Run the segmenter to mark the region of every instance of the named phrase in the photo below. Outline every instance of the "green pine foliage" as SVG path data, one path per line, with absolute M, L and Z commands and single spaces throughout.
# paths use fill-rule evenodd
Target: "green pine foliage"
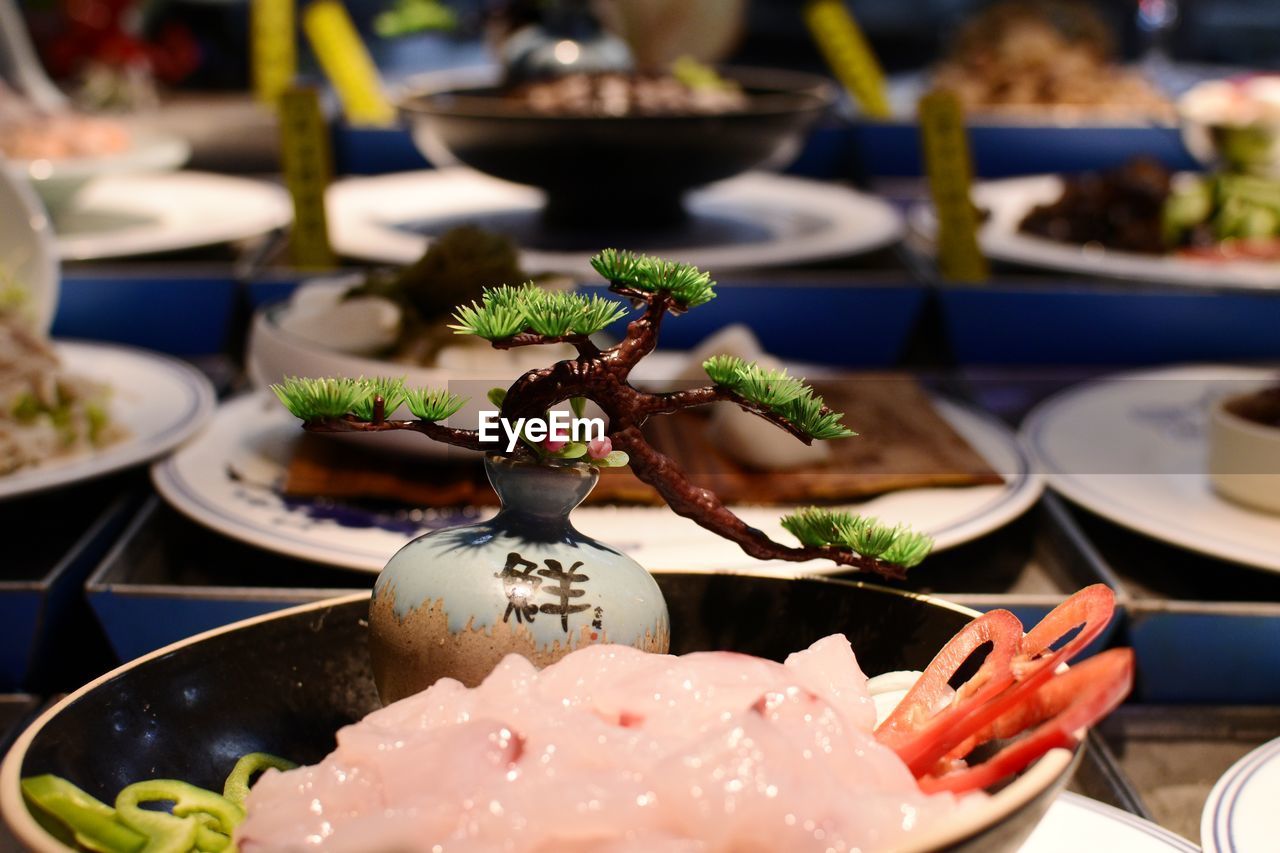
M 816 439 L 826 440 L 855 436 L 854 432 L 842 424 L 842 413 L 822 411 L 825 403 L 803 380 L 789 376 L 785 370 L 769 370 L 734 356 L 720 355 L 707 360 L 702 366 L 713 382 L 735 392 L 745 399 L 786 419 L 804 434 Z
M 459 306 L 454 315 L 455 323 L 450 326 L 457 334 L 473 335 L 492 341 L 501 341 L 526 332 L 551 337 L 595 334 L 626 314 L 626 308 L 617 302 L 594 295 L 590 296 L 561 291 L 546 291 L 530 282 L 516 287 L 506 285 L 485 289 L 480 300 L 469 305 Z
M 721 385 L 732 388 L 737 384 L 740 373 L 746 369 L 748 362 L 738 357 L 730 355 L 716 355 L 704 362 L 702 367 L 715 384 Z
M 647 293 L 667 292 L 683 309 L 694 308 L 715 298 L 714 284 L 709 275 L 692 266 L 645 255 L 614 249 L 606 249 L 592 258 L 591 263 L 594 269 L 613 285 Z
M 277 397 L 293 415 L 305 421 L 321 418 L 333 418 L 345 416 L 364 395 L 364 390 L 356 380 L 347 378 L 318 378 L 286 377 L 282 383 L 269 386 Z
M 413 415 L 420 420 L 428 422 L 436 422 L 446 420 L 458 411 L 468 400 L 443 389 L 425 388 L 427 389 L 411 389 L 406 392 L 406 402 Z
M 389 416 L 403 403 L 407 403 L 410 410 L 420 420 L 432 422 L 445 420 L 459 410 L 466 400 L 443 389 L 409 389 L 404 387 L 403 379 L 380 378 L 317 378 L 286 377 L 282 383 L 270 386 L 277 397 L 294 416 L 304 421 L 350 416 L 367 422 L 373 419 L 375 396 L 382 396 L 384 401 L 384 415 Z
M 384 402 L 383 416 L 388 417 L 405 402 L 406 392 L 403 378 L 396 379 L 377 377 L 366 380 L 362 378 L 356 381 L 364 384 L 364 393 L 351 405 L 350 412 L 361 420 L 373 420 L 375 397 L 381 396 Z
M 829 546 L 848 548 L 860 555 L 909 568 L 918 565 L 931 551 L 934 543 L 930 537 L 912 531 L 904 525 L 888 526 L 871 517 L 856 516 L 846 511 L 807 506 L 781 518 L 781 525 L 804 545 L 812 547 Z

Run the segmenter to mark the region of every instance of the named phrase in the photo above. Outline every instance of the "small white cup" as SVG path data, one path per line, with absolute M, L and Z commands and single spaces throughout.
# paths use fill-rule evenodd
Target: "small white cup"
M 1209 436 L 1209 476 L 1214 487 L 1222 496 L 1251 508 L 1273 513 L 1280 513 L 1280 427 L 1266 425 L 1240 416 L 1231 411 L 1231 404 L 1240 397 L 1229 397 L 1216 402 L 1211 410 Z

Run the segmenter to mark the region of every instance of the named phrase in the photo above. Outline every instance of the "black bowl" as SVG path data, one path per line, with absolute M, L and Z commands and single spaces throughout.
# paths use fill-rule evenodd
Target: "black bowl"
M 195 637 L 143 657 L 100 678 L 51 708 L 20 736 L 0 768 L 0 802 L 7 824 L 28 847 L 38 850 L 64 850 L 29 816 L 18 785 L 22 777 L 46 773 L 62 776 L 109 803 L 126 784 L 149 778 L 178 778 L 216 791 L 240 754 L 264 750 L 305 764 L 318 761 L 335 747 L 335 731 L 379 706 L 366 649 L 368 595 L 359 594 L 264 616 Z M 938 600 L 869 585 L 829 579 L 788 580 L 770 576 L 676 573 L 657 575 L 671 611 L 673 653 L 712 649 L 733 650 L 780 660 L 827 634 L 842 632 L 851 640 L 863 670 L 872 673 L 925 667 L 937 650 L 976 613 Z M 1059 749 L 1044 758 L 960 823 L 923 842 L 921 849 L 948 849 L 958 844 L 974 850 L 1013 849 L 1029 834 L 1070 772 L 1073 756 Z
M 681 195 L 692 188 L 727 178 L 759 166 L 781 167 L 796 158 L 808 129 L 834 101 L 834 88 L 826 79 L 798 72 L 746 68 L 726 70 L 723 75 L 739 82 L 750 100 L 746 109 L 715 115 L 626 116 L 617 117 L 540 114 L 504 98 L 499 87 L 492 84 L 444 88 L 428 83 L 407 89 L 399 101 L 400 113 L 410 122 L 415 142 L 427 158 L 438 165 L 461 163 L 498 178 L 538 187 L 547 193 L 546 217 L 554 224 L 573 226 L 605 223 L 635 225 L 667 223 L 682 216 Z

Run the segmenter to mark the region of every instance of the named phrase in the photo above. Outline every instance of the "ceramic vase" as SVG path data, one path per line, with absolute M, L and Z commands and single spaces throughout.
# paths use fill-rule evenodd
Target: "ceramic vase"
M 600 476 L 597 468 L 579 462 L 550 464 L 489 455 L 485 460 L 486 473 L 501 502 L 501 510 L 489 521 L 435 531 L 415 539 L 394 555 L 377 579 L 370 610 L 370 648 L 375 681 L 384 704 L 418 692 L 445 676 L 474 687 L 508 654 L 517 652 L 542 667 L 590 643 L 621 643 L 664 654 L 669 646 L 669 619 L 663 595 L 649 572 L 624 554 L 577 531 L 570 522 L 569 513 L 585 499 Z

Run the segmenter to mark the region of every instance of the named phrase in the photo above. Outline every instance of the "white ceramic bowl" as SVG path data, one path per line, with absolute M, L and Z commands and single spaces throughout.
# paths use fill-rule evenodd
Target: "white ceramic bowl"
M 51 326 L 59 294 L 60 272 L 57 246 L 49 219 L 42 204 L 27 182 L 0 169 L 0 296 L 12 284 L 25 294 L 21 310 L 29 316 L 36 330 L 45 334 Z
M 163 172 L 177 169 L 186 163 L 190 155 L 190 145 L 183 139 L 174 135 L 139 130 L 131 132 L 131 145 L 123 151 L 103 156 L 59 159 L 9 160 L 9 168 L 28 179 L 36 189 L 48 209 L 55 217 L 69 206 L 78 192 L 93 178 L 110 174 Z
M 1280 514 L 1280 427 L 1270 426 L 1242 417 L 1231 410 L 1232 404 L 1242 398 L 1236 396 L 1220 400 L 1212 407 L 1209 431 L 1209 475 L 1214 488 L 1224 497 L 1254 509 Z

